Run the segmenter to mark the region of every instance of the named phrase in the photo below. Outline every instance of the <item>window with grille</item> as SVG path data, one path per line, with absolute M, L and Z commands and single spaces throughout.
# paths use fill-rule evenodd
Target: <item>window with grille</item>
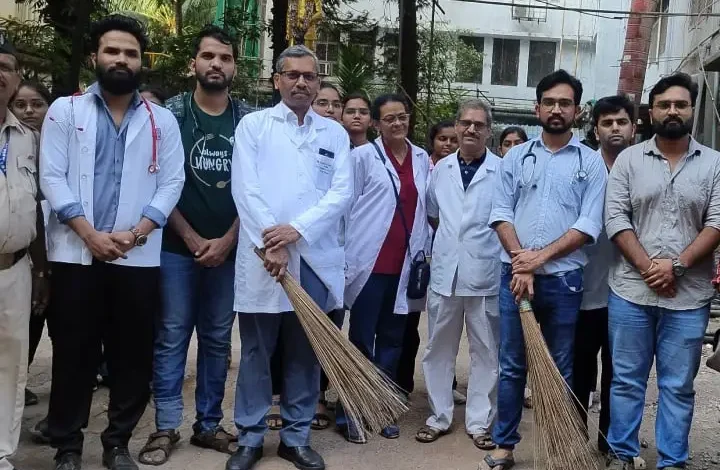
M 335 33 L 324 31 L 319 31 L 315 52 L 318 58 L 320 73 L 322 75 L 330 76 L 334 75 L 334 70 L 338 63 L 340 37 L 339 33 Z
M 551 73 L 555 70 L 555 66 L 557 43 L 550 41 L 530 41 L 528 68 L 527 87 L 536 87 L 542 78 Z
M 519 55 L 520 49 L 520 40 L 496 38 L 493 41 L 493 57 L 491 79 L 491 85 L 499 85 L 518 86 Z

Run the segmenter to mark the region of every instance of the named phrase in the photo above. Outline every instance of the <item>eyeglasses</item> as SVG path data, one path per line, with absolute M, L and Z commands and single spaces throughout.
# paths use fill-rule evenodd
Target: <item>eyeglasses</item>
M 296 81 L 303 77 L 304 81 L 309 83 L 314 82 L 318 79 L 318 74 L 313 72 L 286 71 L 278 72 L 281 75 L 292 81 Z
M 370 114 L 370 110 L 367 108 L 345 108 L 344 113 L 344 114 L 351 115 L 359 114 L 362 116 L 367 116 Z
M 405 123 L 409 122 L 410 116 L 409 114 L 399 114 L 397 115 L 389 115 L 382 118 L 381 119 L 385 124 L 390 125 L 394 124 L 397 120 L 401 123 Z
M 659 101 L 653 104 L 653 108 L 656 108 L 663 111 L 667 111 L 671 109 L 673 105 L 677 111 L 684 111 L 690 108 L 691 104 L 687 101 L 681 100 L 683 101 L 662 100 L 664 101 Z
M 0 73 L 7 74 L 9 74 L 17 72 L 16 68 L 8 64 L 2 63 L 0 63 Z
M 574 107 L 575 105 L 574 101 L 570 99 L 563 99 L 543 98 L 540 103 L 543 108 L 547 110 L 553 110 L 557 106 L 559 106 L 561 110 L 568 110 Z
M 479 121 L 465 120 L 458 120 L 457 123 L 459 127 L 463 129 L 467 129 L 473 126 L 476 132 L 484 131 L 488 128 L 487 123 Z
M 342 102 L 340 101 L 332 101 L 325 99 L 320 99 L 315 101 L 315 105 L 322 108 L 326 108 L 331 107 L 335 109 L 341 109 L 342 107 Z

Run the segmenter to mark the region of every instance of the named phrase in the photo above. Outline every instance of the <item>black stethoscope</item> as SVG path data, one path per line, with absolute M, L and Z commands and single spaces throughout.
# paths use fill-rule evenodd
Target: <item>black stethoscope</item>
M 536 141 L 533 141 L 530 146 L 527 153 L 521 158 L 521 182 L 523 186 L 528 185 L 533 179 L 537 161 L 537 157 L 533 151 Z M 584 169 L 582 152 L 580 148 L 576 147 L 579 163 L 579 169 L 574 176 L 578 182 L 585 182 L 588 178 L 588 174 Z M 532 158 L 532 168 L 529 180 L 526 181 L 524 167 L 525 169 L 525 162 L 527 158 Z

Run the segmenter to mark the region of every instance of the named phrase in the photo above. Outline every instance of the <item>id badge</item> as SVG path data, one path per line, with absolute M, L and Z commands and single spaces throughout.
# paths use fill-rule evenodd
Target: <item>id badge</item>
M 330 187 L 334 171 L 334 153 L 330 151 L 320 148 L 315 157 L 315 184 L 316 188 L 323 191 L 327 191 Z

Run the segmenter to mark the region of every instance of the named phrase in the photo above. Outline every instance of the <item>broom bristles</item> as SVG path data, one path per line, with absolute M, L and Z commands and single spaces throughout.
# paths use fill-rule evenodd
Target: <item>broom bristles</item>
M 387 426 L 394 423 L 403 414 L 408 411 L 406 400 L 400 389 L 351 343 L 290 274 L 286 274 L 280 282 L 287 295 L 315 353 L 330 383 L 335 389 L 348 418 L 357 424 L 359 428 L 366 427 L 374 432 L 379 432 Z M 264 254 L 258 249 L 254 250 L 264 261 Z
M 524 298 L 519 305 L 520 315 L 525 342 L 528 375 L 532 391 L 536 452 L 540 453 L 536 460 L 545 460 L 548 470 L 566 470 L 574 468 L 600 470 L 598 459 L 588 440 L 585 427 L 571 396 L 568 385 L 559 371 L 549 351 L 539 325 L 536 320 L 530 302 Z

